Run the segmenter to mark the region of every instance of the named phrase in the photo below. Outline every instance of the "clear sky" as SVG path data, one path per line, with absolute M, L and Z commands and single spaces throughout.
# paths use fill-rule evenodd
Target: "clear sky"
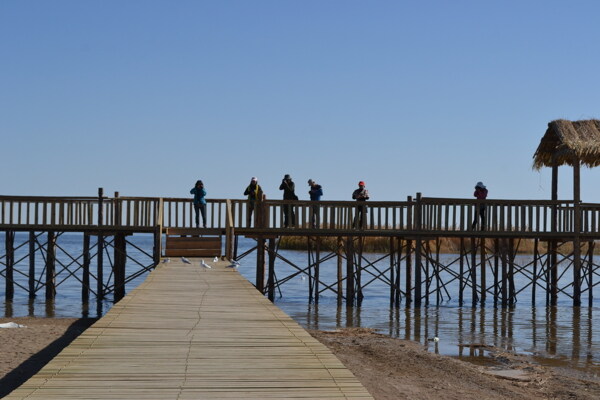
M 196 179 L 202 179 L 212 198 L 240 198 L 251 177 L 256 175 L 269 198 L 282 198 L 278 186 L 285 173 L 293 175 L 300 199 L 307 199 L 308 177 L 322 183 L 327 201 L 349 199 L 359 180 L 366 181 L 372 200 L 401 200 L 420 191 L 424 196 L 471 198 L 476 181 L 484 181 L 492 199 L 550 199 L 550 170 L 532 171 L 532 156 L 550 120 L 600 118 L 600 1 L 490 1 L 348 1 L 320 0 L 160 1 L 0 0 L 0 131 L 2 147 L 0 159 L 1 195 L 95 195 L 99 186 L 109 194 L 118 190 L 121 195 L 187 197 Z M 582 169 L 582 200 L 600 203 L 600 169 Z M 560 168 L 560 199 L 572 198 L 570 167 Z

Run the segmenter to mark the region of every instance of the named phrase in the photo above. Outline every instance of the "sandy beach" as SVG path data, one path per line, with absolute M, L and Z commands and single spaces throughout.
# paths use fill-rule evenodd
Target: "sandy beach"
M 490 348 L 494 366 L 479 366 L 450 357 L 429 353 L 420 343 L 392 338 L 376 333 L 369 329 L 353 328 L 333 332 L 309 331 L 312 335 L 328 347 L 350 369 L 377 400 L 408 399 L 493 399 L 600 399 L 600 378 L 577 370 L 541 366 L 528 356 L 505 353 Z M 0 329 L 0 397 L 5 396 L 34 374 L 63 348 L 95 321 L 91 319 L 54 318 L 2 318 L 0 323 L 13 322 L 27 326 L 27 328 Z

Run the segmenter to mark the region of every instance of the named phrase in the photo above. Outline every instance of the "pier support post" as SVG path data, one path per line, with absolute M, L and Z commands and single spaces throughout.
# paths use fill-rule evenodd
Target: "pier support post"
M 262 237 L 257 239 L 257 254 L 256 261 L 257 259 L 256 271 L 256 287 L 259 292 L 264 293 L 265 264 L 265 244 L 266 240 Z
M 508 273 L 509 295 L 509 307 L 513 307 L 515 303 L 516 299 L 516 294 L 514 278 L 514 263 L 516 251 L 514 244 L 514 237 L 509 240 L 509 269 Z
M 355 292 L 354 267 L 354 248 L 353 237 L 349 236 L 346 242 L 346 259 L 347 263 L 346 268 L 346 301 L 347 305 L 354 305 L 355 296 Z
M 126 257 L 126 245 L 125 234 L 121 232 L 115 234 L 114 243 L 114 261 L 113 265 L 114 281 L 114 301 L 115 303 L 122 299 L 125 295 L 125 279 Z
M 411 288 L 412 280 L 412 240 L 406 240 L 406 262 L 405 260 L 406 267 L 405 276 L 406 274 L 405 282 L 406 292 L 406 305 L 409 306 L 412 302 L 412 286 Z
M 588 277 L 588 307 L 591 309 L 593 305 L 593 288 L 594 286 L 593 281 L 593 277 L 594 271 L 593 270 L 594 266 L 593 259 L 595 243 L 592 239 L 588 243 L 588 271 L 587 269 Z
M 14 238 L 15 234 L 14 231 L 5 231 L 5 245 L 6 257 L 5 280 L 5 300 L 9 302 L 13 300 L 14 296 Z
M 268 278 L 267 283 L 268 299 L 272 302 L 274 301 L 275 293 L 275 238 L 269 238 L 268 247 Z
M 422 287 L 422 240 L 420 236 L 417 236 L 415 243 L 415 266 L 414 289 L 414 303 L 415 307 L 421 307 Z M 416 196 L 415 221 L 415 227 L 416 231 L 420 233 L 422 226 L 421 193 L 417 193 Z
M 88 233 L 84 233 L 83 238 L 83 254 L 82 277 L 82 302 L 87 304 L 89 300 L 90 286 L 90 236 Z
M 577 158 L 573 164 L 573 169 L 574 175 L 573 179 L 574 191 L 574 224 L 573 228 L 574 232 L 573 247 L 573 306 L 577 307 L 581 306 L 581 242 L 580 238 L 581 230 L 581 215 L 580 192 L 580 162 Z
M 397 255 L 396 272 L 395 291 L 395 296 L 394 303 L 396 307 L 400 307 L 401 295 L 401 263 L 403 247 L 401 238 L 397 238 Z
M 360 236 L 362 237 L 358 237 L 358 245 L 359 243 L 358 250 L 357 259 L 358 263 L 355 268 L 356 272 L 356 279 L 357 295 L 356 293 L 357 301 L 357 305 L 360 306 L 364 297 L 362 291 L 362 261 L 363 253 L 364 237 Z
M 46 285 L 45 296 L 46 300 L 54 300 L 56 291 L 55 286 L 55 232 L 49 231 L 47 235 L 47 243 L 46 266 Z
M 480 240 L 480 297 L 480 301 L 482 305 L 485 303 L 487 286 L 486 279 L 487 279 L 486 272 L 486 240 L 483 236 Z M 490 227 L 489 223 L 487 226 Z
M 459 260 L 459 306 L 463 307 L 462 306 L 464 301 L 464 291 L 465 283 L 464 285 L 465 280 L 464 275 L 464 261 L 466 254 L 465 246 L 464 242 L 464 238 L 460 237 L 460 246 L 459 253 L 460 251 Z
M 29 294 L 29 298 L 32 299 L 36 297 L 35 290 L 35 281 L 36 283 L 35 274 L 35 264 L 36 242 L 36 237 L 35 232 L 31 231 L 29 233 L 29 273 L 28 280 Z
M 395 251 L 394 246 L 396 238 L 390 237 L 389 241 L 390 263 L 390 306 L 393 306 L 396 292 L 397 291 L 395 275 Z
M 319 289 L 320 267 L 320 242 L 321 240 L 319 236 L 316 237 L 315 256 L 315 261 L 314 284 L 314 298 L 315 304 L 319 304 Z
M 337 301 L 338 305 L 341 305 L 343 297 L 343 256 L 342 258 L 343 241 L 342 237 L 337 237 L 337 246 L 336 250 L 337 258 Z
M 477 286 L 477 269 L 476 265 L 477 259 L 477 245 L 476 240 L 473 236 L 470 241 L 471 258 L 470 273 L 470 279 L 472 287 L 472 306 L 475 307 L 478 301 Z

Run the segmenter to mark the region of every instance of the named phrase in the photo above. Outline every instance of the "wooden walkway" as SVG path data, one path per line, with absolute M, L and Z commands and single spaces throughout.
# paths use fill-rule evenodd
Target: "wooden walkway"
M 37 374 L 9 395 L 7 399 L 316 399 L 372 399 L 368 392 L 331 352 L 263 296 L 227 262 L 208 263 L 213 269 L 201 268 L 199 259 L 191 259 L 191 265 L 173 258 L 170 263 L 163 263 L 139 286 L 113 307 L 107 314 L 75 340 Z

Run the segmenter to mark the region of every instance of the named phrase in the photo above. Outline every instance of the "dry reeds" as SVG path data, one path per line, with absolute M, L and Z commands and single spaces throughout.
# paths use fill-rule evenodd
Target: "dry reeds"
M 430 251 L 437 252 L 439 242 L 439 252 L 445 254 L 455 254 L 460 252 L 461 239 L 456 237 L 443 237 L 436 240 L 423 241 L 425 246 L 429 246 Z M 363 252 L 376 253 L 385 253 L 390 251 L 390 237 L 363 237 Z M 289 250 L 308 250 L 308 241 L 306 236 L 285 236 L 280 239 L 279 248 Z M 519 254 L 534 254 L 535 239 L 515 239 L 515 251 Z M 335 251 L 337 247 L 337 237 L 322 237 L 320 244 L 321 250 L 330 251 Z M 561 243 L 560 249 L 562 253 L 567 253 L 572 252 L 573 247 L 571 242 Z M 547 251 L 547 242 L 538 242 L 538 253 L 542 254 Z M 493 251 L 496 251 L 495 246 L 495 240 L 488 239 L 486 246 Z M 466 252 L 471 251 L 471 240 L 465 239 L 463 245 Z M 594 254 L 600 254 L 600 246 L 595 246 Z M 499 247 L 507 245 L 501 240 L 499 243 Z

